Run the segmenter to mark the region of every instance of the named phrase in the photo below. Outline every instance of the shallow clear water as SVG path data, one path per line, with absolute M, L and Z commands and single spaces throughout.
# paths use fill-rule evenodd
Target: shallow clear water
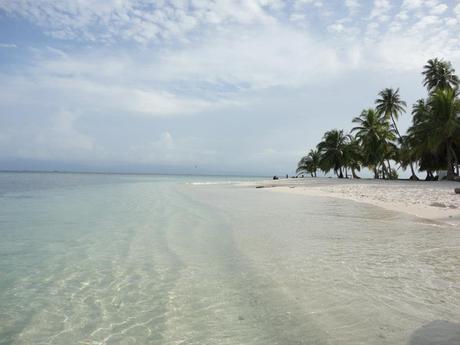
M 453 333 L 460 322 L 460 232 L 455 228 L 426 223 L 404 215 L 361 204 L 326 198 L 312 198 L 227 185 L 228 178 L 79 174 L 3 174 L 0 178 L 0 344 L 407 344 L 415 344 L 417 335 L 425 329 Z

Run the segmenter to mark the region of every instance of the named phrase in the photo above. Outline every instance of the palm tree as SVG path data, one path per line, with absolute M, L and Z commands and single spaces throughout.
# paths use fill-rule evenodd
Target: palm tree
M 458 158 L 456 154 L 455 145 L 460 145 L 460 99 L 458 99 L 458 92 L 450 88 L 442 89 L 438 88 L 429 99 L 428 104 L 431 110 L 426 116 L 425 121 L 421 122 L 419 126 L 422 131 L 429 134 L 426 138 L 428 147 L 434 152 L 438 150 L 440 146 L 445 145 L 445 151 L 447 163 L 447 179 L 454 179 L 455 174 L 454 167 L 454 160 L 457 167 L 458 163 Z
M 310 150 L 310 151 L 307 156 L 302 157 L 298 164 L 297 170 L 296 171 L 297 175 L 303 172 L 311 173 L 309 174 L 313 177 L 317 177 L 317 171 L 319 166 L 320 156 L 319 152 L 316 150 Z
M 359 124 L 351 130 L 356 133 L 356 138 L 359 144 L 362 148 L 363 163 L 373 170 L 375 178 L 379 178 L 378 169 L 381 165 L 384 179 L 387 172 L 387 168 L 385 165 L 385 159 L 389 159 L 390 149 L 390 144 L 395 138 L 394 132 L 388 122 L 382 120 L 374 109 L 366 109 L 368 110 L 363 110 L 360 116 L 353 119 L 353 123 Z
M 434 162 L 433 154 L 428 147 L 426 138 L 430 135 L 429 131 L 430 131 L 429 127 L 422 124 L 429 120 L 431 113 L 431 108 L 424 99 L 418 99 L 412 108 L 412 124 L 407 131 L 407 135 L 403 137 L 401 144 L 402 162 L 401 160 L 402 166 L 410 165 L 413 171 L 412 162 L 417 161 L 419 162 L 419 171 L 426 171 L 427 175 L 426 180 L 434 178 L 433 171 L 437 169 L 437 164 L 432 164 L 427 162 Z
M 326 132 L 323 137 L 323 140 L 316 146 L 321 156 L 319 163 L 320 169 L 327 173 L 332 169 L 339 178 L 344 178 L 342 168 L 344 167 L 345 161 L 344 153 L 345 147 L 349 140 L 349 136 L 345 135 L 343 130 L 334 129 Z
M 429 93 L 434 92 L 437 88 L 446 89 L 458 89 L 460 82 L 459 77 L 455 74 L 455 70 L 449 61 L 445 61 L 441 59 L 436 58 L 434 59 L 430 59 L 424 67 L 424 71 L 421 73 L 425 76 L 423 86 L 427 87 Z
M 356 173 L 356 171 L 360 171 L 361 169 L 362 155 L 361 148 L 356 138 L 350 134 L 349 136 L 348 134 L 349 140 L 345 145 L 344 152 L 345 168 L 351 168 L 352 176 L 355 180 L 360 178 Z
M 298 172 L 307 171 L 314 177 L 318 168 L 326 172 L 333 170 L 339 178 L 343 178 L 344 174 L 348 177 L 348 168 L 352 171 L 353 177 L 357 177 L 355 171 L 359 171 L 361 165 L 373 170 L 375 178 L 397 178 L 396 171 L 391 168 L 390 160 L 400 163 L 405 170 L 409 165 L 412 173 L 411 179 L 418 179 L 413 165 L 418 163 L 419 171 L 426 171 L 428 179 L 434 179 L 433 171 L 447 168 L 448 178 L 453 179 L 460 174 L 459 158 L 460 154 L 460 80 L 450 62 L 435 58 L 425 64 L 423 72 L 424 78 L 423 85 L 428 88 L 429 96 L 427 100 L 420 99 L 414 104 L 412 112 L 412 124 L 405 135 L 401 135 L 397 127 L 397 120 L 405 112 L 406 104 L 401 98 L 398 89 L 387 88 L 379 92 L 375 109 L 364 110 L 361 115 L 352 119 L 356 126 L 351 131 L 355 136 L 336 129 L 326 132 L 317 147 L 317 151 L 311 151 L 298 163 Z M 316 154 L 313 159 L 312 152 Z
M 412 176 L 411 174 L 410 180 L 419 180 L 419 179 L 415 172 L 414 167 L 414 162 L 418 160 L 417 152 L 414 148 L 414 142 L 413 138 L 409 135 L 403 135 L 399 140 L 400 147 L 399 149 L 398 160 L 401 166 L 405 169 L 409 166 L 411 170 Z
M 386 88 L 379 93 L 380 98 L 375 101 L 377 114 L 382 117 L 386 121 L 391 120 L 394 128 L 399 138 L 401 137 L 396 124 L 396 120 L 398 120 L 400 114 L 405 113 L 406 102 L 402 100 L 399 94 L 399 88 L 395 90 L 391 88 Z
M 313 178 L 313 171 L 312 173 L 311 168 L 310 161 L 311 163 L 310 156 L 309 158 L 307 154 L 306 156 L 303 156 L 298 163 L 297 166 L 296 172 L 297 176 L 302 173 L 309 173 Z

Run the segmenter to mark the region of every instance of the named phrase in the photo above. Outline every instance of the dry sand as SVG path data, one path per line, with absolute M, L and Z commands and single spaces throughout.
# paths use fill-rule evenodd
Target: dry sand
M 303 179 L 286 179 L 273 181 L 269 180 L 253 184 L 245 184 L 254 187 L 269 188 L 274 191 L 280 192 L 339 198 L 370 204 L 390 210 L 407 213 L 422 218 L 460 226 L 460 194 L 455 194 L 454 189 L 460 187 L 460 183 L 443 181 L 430 182 L 422 181 L 406 181 L 402 180 L 394 181 L 360 179 L 362 180 L 343 180 L 323 178 L 307 178 Z

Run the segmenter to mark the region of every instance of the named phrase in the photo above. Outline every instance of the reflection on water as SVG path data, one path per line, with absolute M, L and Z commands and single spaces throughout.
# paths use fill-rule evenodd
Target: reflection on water
M 435 327 L 443 334 L 453 334 L 460 321 L 460 273 L 457 268 L 460 257 L 460 235 L 456 229 L 415 222 L 412 218 L 372 207 L 333 199 L 314 198 L 215 184 L 185 184 L 186 178 L 109 175 L 70 176 L 67 184 L 61 175 L 55 187 L 47 176 L 19 174 L 9 177 L 8 189 L 0 192 L 0 344 L 397 344 L 415 344 Z M 435 319 L 448 323 L 430 324 Z M 11 188 L 11 181 L 22 187 Z

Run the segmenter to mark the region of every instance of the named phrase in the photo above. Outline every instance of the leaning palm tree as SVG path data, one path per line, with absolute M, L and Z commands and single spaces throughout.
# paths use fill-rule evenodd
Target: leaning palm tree
M 319 169 L 319 165 L 321 156 L 318 150 L 310 150 L 308 157 L 310 158 L 310 162 L 311 170 L 313 174 L 314 177 L 317 177 L 317 170 Z
M 309 173 L 312 177 L 316 177 L 317 175 L 317 171 L 319 167 L 320 155 L 318 151 L 316 150 L 310 150 L 310 151 L 307 156 L 302 157 L 298 164 L 298 166 L 296 172 L 298 176 L 301 173 L 305 172 Z
M 449 61 L 445 61 L 441 59 L 436 58 L 434 59 L 430 59 L 423 68 L 425 70 L 421 73 L 425 76 L 423 84 L 428 89 L 429 93 L 433 93 L 437 88 L 446 89 L 458 89 L 460 82 L 459 77 L 455 74 L 455 70 Z
M 376 110 L 379 116 L 380 116 L 386 121 L 392 121 L 393 126 L 399 138 L 402 138 L 397 127 L 396 122 L 401 114 L 405 111 L 406 103 L 401 98 L 399 94 L 399 88 L 395 90 L 391 88 L 386 88 L 379 93 L 380 98 L 375 101 L 376 105 Z
M 445 89 L 438 89 L 433 93 L 429 99 L 428 104 L 431 110 L 427 115 L 424 121 L 419 124 L 420 130 L 429 134 L 426 138 L 428 147 L 434 152 L 440 147 L 445 145 L 445 149 L 447 168 L 447 179 L 454 179 L 455 174 L 454 167 L 454 160 L 457 166 L 458 160 L 455 149 L 460 143 L 460 101 L 457 91 L 449 88 Z
M 326 132 L 323 137 L 323 140 L 316 146 L 321 156 L 319 164 L 320 169 L 327 173 L 332 169 L 339 178 L 343 178 L 343 169 L 345 161 L 344 157 L 344 153 L 345 147 L 349 140 L 349 136 L 345 135 L 343 130 L 334 129 Z
M 301 158 L 297 165 L 296 174 L 297 176 L 303 173 L 309 173 L 313 178 L 313 173 L 311 170 L 311 161 L 309 156 L 307 155 Z

